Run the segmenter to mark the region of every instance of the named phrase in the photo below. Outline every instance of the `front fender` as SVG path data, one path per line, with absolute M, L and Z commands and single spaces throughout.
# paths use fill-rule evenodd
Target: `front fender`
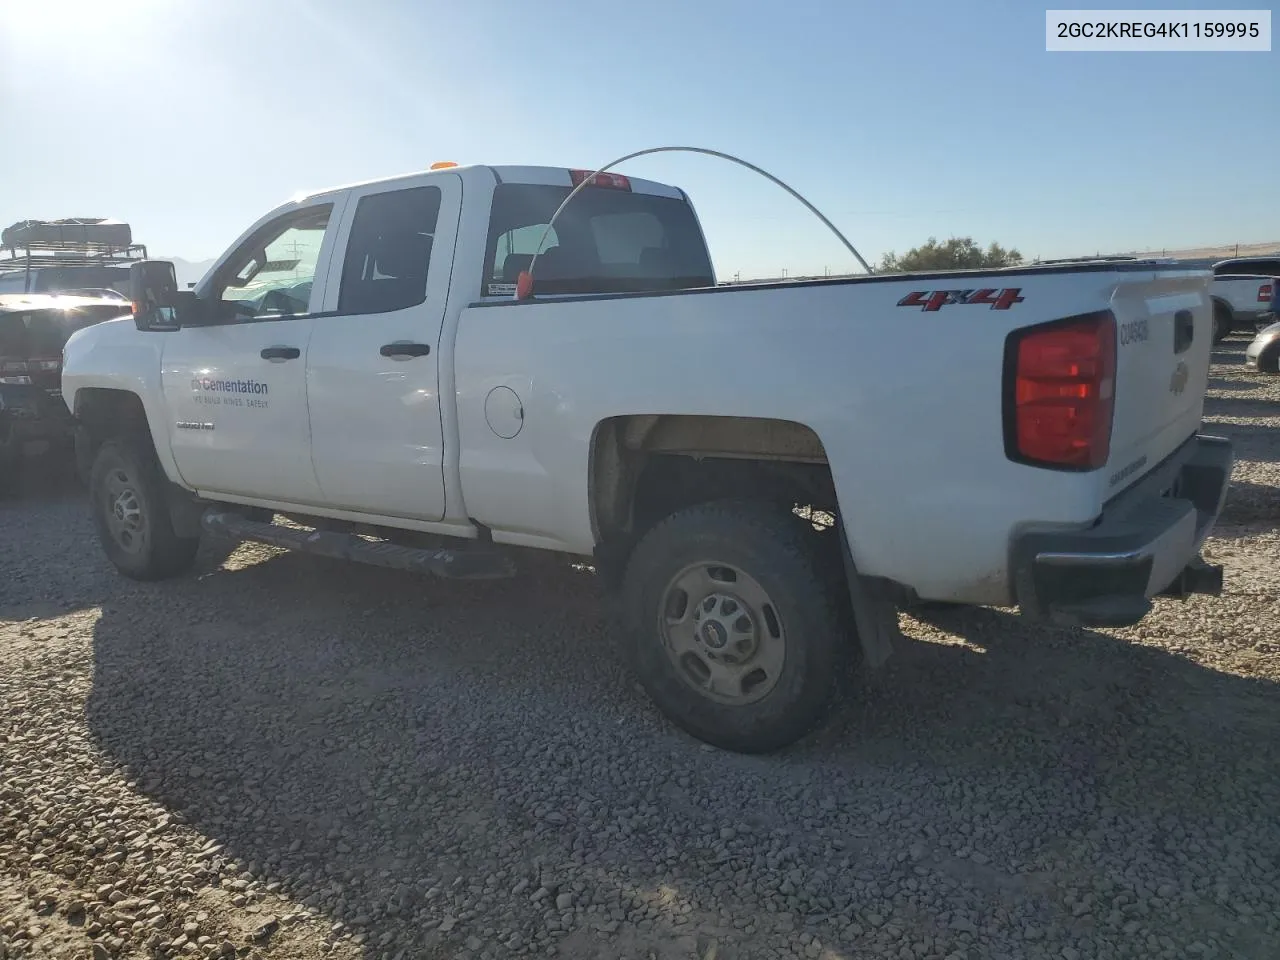
M 158 460 L 167 477 L 175 483 L 183 483 L 172 454 L 168 427 L 169 417 L 162 390 L 161 372 L 164 338 L 173 334 L 157 331 L 139 331 L 130 317 L 109 321 L 79 330 L 69 338 L 63 352 L 62 390 L 65 403 L 78 419 L 83 419 L 84 409 L 93 395 L 84 391 L 107 390 L 134 395 L 141 404 Z

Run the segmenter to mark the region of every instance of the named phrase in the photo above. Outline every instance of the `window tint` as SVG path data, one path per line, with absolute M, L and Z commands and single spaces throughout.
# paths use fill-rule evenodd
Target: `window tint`
M 365 196 L 359 201 L 353 221 L 342 273 L 338 310 L 342 313 L 379 313 L 405 309 L 425 301 L 428 269 L 441 201 L 439 187 L 425 186 Z
M 714 285 L 713 273 L 706 247 L 690 206 L 682 200 L 618 190 L 588 187 L 576 195 L 557 219 L 539 254 L 534 268 L 535 290 L 544 293 L 592 293 L 668 290 Z M 547 223 L 571 188 L 503 183 L 495 189 L 482 295 L 497 296 L 513 294 L 519 273 L 527 268 Z
M 326 204 L 277 221 L 249 240 L 223 268 L 221 274 L 225 279 L 220 295 L 222 300 L 235 302 L 240 319 L 278 318 L 307 313 L 321 247 L 332 211 L 331 205 Z

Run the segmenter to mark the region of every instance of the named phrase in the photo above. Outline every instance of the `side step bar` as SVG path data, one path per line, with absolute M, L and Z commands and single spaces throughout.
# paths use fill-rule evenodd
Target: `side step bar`
M 289 527 L 269 522 L 251 520 L 235 512 L 212 508 L 203 513 L 201 528 L 212 536 L 259 543 L 320 556 L 433 575 L 450 579 L 482 580 L 503 579 L 516 575 L 514 565 L 509 557 L 491 550 L 468 548 L 459 549 L 441 548 L 428 549 L 404 546 L 382 541 L 372 541 L 347 533 Z

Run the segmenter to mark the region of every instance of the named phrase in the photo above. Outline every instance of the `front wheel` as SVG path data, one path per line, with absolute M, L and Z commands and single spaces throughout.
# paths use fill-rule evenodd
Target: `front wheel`
M 192 567 L 199 545 L 199 537 L 179 537 L 174 530 L 164 489 L 164 477 L 152 451 L 139 441 L 112 440 L 103 443 L 94 460 L 89 482 L 93 518 L 100 542 L 107 556 L 122 574 L 136 580 L 156 580 L 181 575 Z
M 832 702 L 849 643 L 831 570 L 824 570 L 810 532 L 788 509 L 746 501 L 724 501 L 687 508 L 667 518 L 643 537 L 629 561 L 624 579 L 625 614 L 630 633 L 627 651 L 631 665 L 651 698 L 674 723 L 704 742 L 742 753 L 764 753 L 790 745 L 817 726 Z

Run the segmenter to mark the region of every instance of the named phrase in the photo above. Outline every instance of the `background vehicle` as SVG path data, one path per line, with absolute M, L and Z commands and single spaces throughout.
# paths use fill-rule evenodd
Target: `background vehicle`
M 794 741 L 822 718 L 856 633 L 868 662 L 882 663 L 897 633 L 897 604 L 912 599 L 1019 606 L 1027 618 L 1086 624 L 1136 623 L 1159 593 L 1218 592 L 1222 571 L 1198 561 L 1199 548 L 1221 508 L 1232 460 L 1228 442 L 1199 435 L 1211 342 L 1208 272 L 1140 261 L 718 286 L 698 220 L 681 189 L 649 181 L 559 168 L 474 166 L 417 174 L 322 192 L 275 209 L 249 228 L 192 291 L 178 291 L 172 263 L 135 264 L 137 315 L 76 333 L 67 344 L 63 384 L 76 418 L 101 545 L 124 575 L 153 580 L 189 570 L 202 532 L 458 578 L 511 575 L 510 545 L 592 557 L 619 603 L 627 658 L 663 712 L 698 737 L 735 750 L 769 750 Z M 904 391 L 896 358 L 913 355 L 917 388 Z M 279 513 L 305 529 L 270 522 Z
M 1261 328 L 1263 315 L 1270 311 L 1275 285 L 1275 278 L 1280 275 L 1280 257 L 1248 257 L 1224 260 L 1213 265 L 1214 281 L 1211 289 L 1214 307 L 1214 340 L 1219 341 L 1235 330 Z
M 28 220 L 18 222 L 0 232 L 0 294 L 27 293 L 54 293 L 91 288 L 108 288 L 127 293 L 129 264 L 147 258 L 146 245 L 134 244 L 129 223 L 99 218 L 73 218 L 52 221 Z
M 1245 358 L 1246 369 L 1263 373 L 1280 373 L 1280 320 L 1262 328 L 1246 349 Z
M 92 324 L 131 314 L 133 305 L 121 297 L 85 297 L 38 295 L 0 295 L 0 481 L 11 480 L 24 457 L 59 449 L 71 451 L 74 436 L 70 412 L 62 399 L 61 384 L 62 347 L 74 332 Z

